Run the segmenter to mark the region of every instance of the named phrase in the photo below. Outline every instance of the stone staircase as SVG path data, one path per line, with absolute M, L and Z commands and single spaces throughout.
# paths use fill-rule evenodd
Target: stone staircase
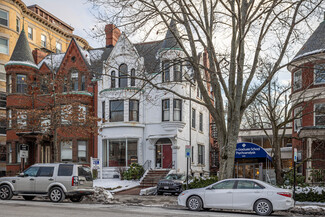
M 141 179 L 140 186 L 143 188 L 156 186 L 159 180 L 163 178 L 168 174 L 169 170 L 165 170 L 161 169 L 162 170 L 149 170 L 148 172 L 142 180 Z

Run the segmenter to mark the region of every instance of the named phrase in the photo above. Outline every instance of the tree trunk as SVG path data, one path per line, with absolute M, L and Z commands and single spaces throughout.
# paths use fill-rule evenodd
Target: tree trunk
M 274 133 L 273 136 L 273 162 L 275 170 L 276 178 L 276 184 L 278 185 L 282 185 L 283 183 L 282 163 L 281 160 L 281 148 L 280 150 L 281 142 L 279 136 L 278 138 L 278 133 Z

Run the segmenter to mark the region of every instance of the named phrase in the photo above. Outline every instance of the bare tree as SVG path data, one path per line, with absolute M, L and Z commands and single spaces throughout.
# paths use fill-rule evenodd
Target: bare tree
M 244 122 L 253 128 L 257 128 L 263 130 L 269 141 L 272 147 L 273 161 L 276 177 L 277 184 L 283 184 L 283 166 L 281 160 L 281 145 L 284 140 L 286 131 L 289 125 L 294 122 L 293 126 L 296 131 L 301 127 L 301 119 L 303 115 L 303 110 L 309 105 L 311 101 L 321 95 L 318 93 L 306 98 L 306 91 L 310 88 L 307 87 L 300 92 L 298 97 L 290 97 L 291 89 L 291 84 L 281 84 L 276 77 L 260 92 L 256 99 L 247 109 L 244 114 Z M 271 134 L 267 131 L 271 128 Z M 311 113 L 306 113 L 304 115 L 307 115 Z
M 323 0 L 239 0 L 235 1 L 227 0 L 210 0 L 204 1 L 176 0 L 90 0 L 99 11 L 98 20 L 104 22 L 113 22 L 128 33 L 141 33 L 144 39 L 151 38 L 167 28 L 177 37 L 177 41 L 184 53 L 187 60 L 193 69 L 194 76 L 204 100 L 204 104 L 208 109 L 217 125 L 218 137 L 218 143 L 220 147 L 220 178 L 225 179 L 233 176 L 234 161 L 236 145 L 238 137 L 240 123 L 245 110 L 255 99 L 258 94 L 267 86 L 275 73 L 287 65 L 286 53 L 293 41 L 303 38 L 306 25 L 323 6 Z M 271 62 L 271 69 L 269 75 L 261 80 L 255 79 L 263 57 Z M 207 52 L 209 60 L 207 65 L 202 64 L 198 53 L 203 50 Z M 180 31 L 179 37 L 173 27 L 169 25 L 172 19 Z M 162 86 L 147 82 L 149 84 L 166 91 L 174 91 Z M 254 90 L 249 94 L 252 85 L 258 83 Z M 174 94 L 185 99 L 190 99 L 175 92 Z M 199 104 L 203 103 L 195 99 L 191 99 Z M 208 77 L 204 76 L 207 71 Z M 205 85 L 206 81 L 210 85 Z

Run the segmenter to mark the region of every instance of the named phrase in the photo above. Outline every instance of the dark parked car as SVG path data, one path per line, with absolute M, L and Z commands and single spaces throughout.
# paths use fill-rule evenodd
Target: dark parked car
M 186 175 L 182 174 L 168 174 L 165 178 L 159 181 L 157 185 L 157 193 L 158 195 L 162 195 L 163 193 L 180 194 L 183 190 L 183 185 L 186 181 Z M 190 176 L 189 179 L 191 179 Z

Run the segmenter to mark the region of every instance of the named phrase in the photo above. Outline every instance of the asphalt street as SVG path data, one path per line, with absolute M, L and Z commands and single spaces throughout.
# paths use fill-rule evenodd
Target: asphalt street
M 117 204 L 84 204 L 67 202 L 59 203 L 53 203 L 47 200 L 27 201 L 20 199 L 16 199 L 8 201 L 0 201 L 0 217 L 53 217 L 51 216 L 59 217 L 72 217 L 76 216 L 81 217 L 121 217 L 139 217 L 152 216 L 157 217 L 164 216 L 197 217 L 203 216 L 207 217 L 211 216 L 226 217 L 236 217 L 241 216 L 243 217 L 258 216 L 253 213 L 216 211 L 207 211 L 195 212 L 184 209 L 168 208 L 148 206 L 129 206 Z M 271 216 L 288 216 L 288 213 L 276 213 Z

